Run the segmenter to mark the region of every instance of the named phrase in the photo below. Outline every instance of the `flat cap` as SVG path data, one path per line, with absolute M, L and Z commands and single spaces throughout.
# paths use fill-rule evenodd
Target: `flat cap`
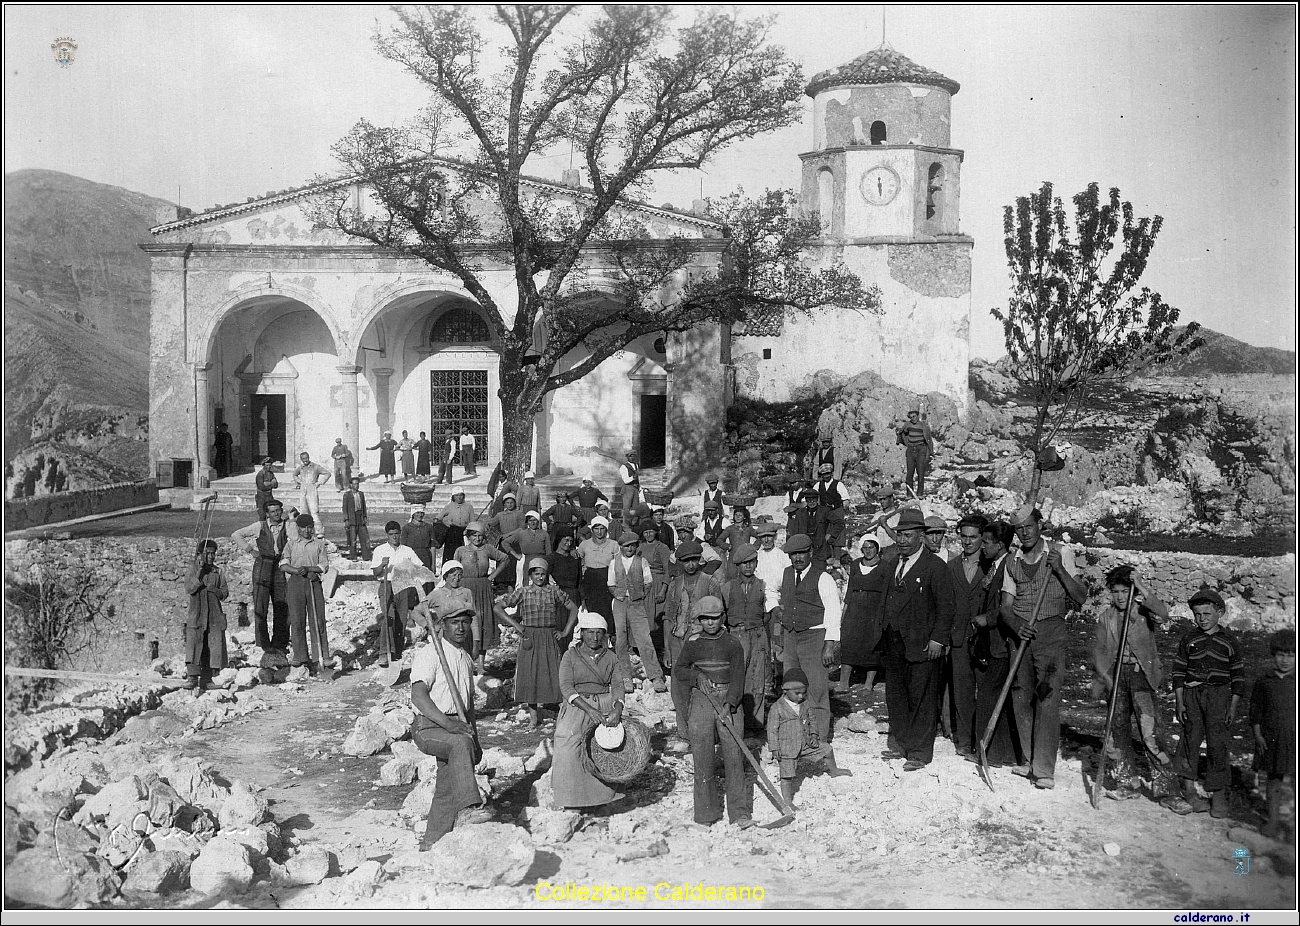
M 698 601 L 692 608 L 692 617 L 700 617 L 707 616 L 716 617 L 721 616 L 724 612 L 724 605 L 721 599 L 714 596 L 706 596 Z
M 685 559 L 696 558 L 702 557 L 703 551 L 702 545 L 697 541 L 693 539 L 688 539 L 681 542 L 677 547 L 675 552 L 675 556 L 678 561 Z
M 1014 512 L 1009 518 L 1009 522 L 1013 528 L 1023 526 L 1034 520 L 1034 515 L 1037 510 L 1032 503 L 1026 503 Z
M 1216 591 L 1204 586 L 1199 589 L 1189 598 L 1188 603 L 1191 608 L 1200 603 L 1210 603 L 1222 611 L 1226 606 L 1223 597 Z
M 735 547 L 731 553 L 731 561 L 734 565 L 757 560 L 758 554 L 758 550 L 750 544 L 742 542 Z
M 779 527 L 775 522 L 766 520 L 760 520 L 754 522 L 752 526 L 756 534 L 761 537 L 770 535 L 774 536 L 778 533 Z
M 628 530 L 624 530 L 619 537 L 617 542 L 621 545 L 632 544 L 636 544 L 640 542 L 640 538 L 634 533 Z
M 946 532 L 948 528 L 947 522 L 942 518 L 935 515 L 931 515 L 924 518 L 926 532 Z
M 786 543 L 781 547 L 782 551 L 788 554 L 811 551 L 812 547 L 812 539 L 806 534 L 795 534 L 787 539 Z

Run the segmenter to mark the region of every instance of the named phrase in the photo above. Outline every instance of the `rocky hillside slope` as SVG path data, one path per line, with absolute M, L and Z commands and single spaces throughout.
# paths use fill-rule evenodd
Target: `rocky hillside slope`
M 6 495 L 10 497 L 92 486 L 147 475 L 148 344 L 149 330 L 149 260 L 139 249 L 164 202 L 145 195 L 51 171 L 27 170 L 6 175 L 4 224 L 5 404 Z

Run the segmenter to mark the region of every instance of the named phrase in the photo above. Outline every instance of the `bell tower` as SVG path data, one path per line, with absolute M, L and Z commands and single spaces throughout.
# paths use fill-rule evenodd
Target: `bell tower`
M 817 74 L 805 91 L 814 101 L 814 151 L 803 155 L 802 199 L 805 210 L 820 213 L 826 237 L 850 239 L 869 237 L 931 238 L 959 234 L 960 168 L 965 153 L 950 146 L 951 97 L 961 88 L 957 82 L 919 65 L 884 44 L 849 63 Z

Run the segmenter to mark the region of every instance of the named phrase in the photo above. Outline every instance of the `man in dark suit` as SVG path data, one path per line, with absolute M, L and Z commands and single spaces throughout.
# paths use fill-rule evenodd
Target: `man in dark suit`
M 826 562 L 826 512 L 820 504 L 820 495 L 814 487 L 803 491 L 801 495 L 802 506 L 791 506 L 786 508 L 786 512 L 789 516 L 787 523 L 787 537 L 803 534 L 808 536 L 813 542 L 813 559 L 824 567 Z
M 976 689 L 975 722 L 975 740 L 983 737 L 992 717 L 992 711 L 1008 673 L 1010 657 L 1018 641 L 1014 632 L 1000 620 L 1001 591 L 1004 583 L 1009 549 L 1014 538 L 1014 531 L 1007 522 L 998 520 L 983 528 L 983 559 L 987 566 L 985 579 L 981 583 L 983 593 L 979 606 L 972 617 L 974 632 L 968 643 L 974 669 Z M 1017 762 L 1012 730 L 1013 726 L 1012 705 L 1008 702 L 1002 709 L 986 751 L 990 766 L 1013 765 Z
M 955 592 L 956 613 L 951 642 L 951 650 L 946 658 L 945 675 L 945 691 L 948 702 L 945 712 L 952 722 L 952 739 L 958 755 L 973 756 L 975 689 L 975 679 L 971 659 L 972 617 L 981 611 L 984 595 L 983 581 L 985 574 L 981 558 L 983 529 L 987 522 L 983 516 L 975 514 L 964 517 L 957 526 L 961 555 L 953 558 L 948 564 Z
M 886 691 L 892 739 L 896 747 L 881 754 L 885 760 L 906 759 L 903 771 L 917 771 L 932 761 L 940 689 L 942 660 L 950 646 L 956 610 L 956 600 L 951 575 L 944 561 L 924 546 L 926 525 L 921 511 L 907 508 L 901 515 L 897 529 L 899 537 L 899 557 L 883 601 L 883 635 L 886 669 Z

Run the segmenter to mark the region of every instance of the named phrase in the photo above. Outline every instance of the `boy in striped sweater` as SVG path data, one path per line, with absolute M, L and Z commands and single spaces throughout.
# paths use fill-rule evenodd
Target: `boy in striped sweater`
M 1188 599 L 1196 626 L 1179 642 L 1172 673 L 1172 683 L 1176 698 L 1176 712 L 1184 730 L 1174 762 L 1174 771 L 1181 777 L 1184 797 L 1196 813 L 1209 811 L 1212 817 L 1223 818 L 1229 816 L 1226 790 L 1231 781 L 1230 732 L 1245 685 L 1244 663 L 1241 646 L 1232 633 L 1218 625 L 1225 611 L 1225 601 L 1216 591 L 1203 587 Z M 1208 802 L 1195 791 L 1201 742 L 1206 742 L 1207 766 L 1204 788 L 1211 798 Z

